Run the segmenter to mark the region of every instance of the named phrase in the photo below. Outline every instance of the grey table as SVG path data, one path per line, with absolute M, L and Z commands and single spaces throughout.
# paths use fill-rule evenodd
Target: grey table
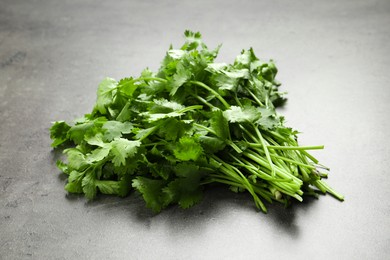
M 0 259 L 384 259 L 390 256 L 390 161 L 390 116 L 390 75 L 390 2 L 366 0 L 356 1 L 135 1 L 39 1 L 0 0 Z M 326 148 L 315 155 L 332 169 L 328 183 L 346 196 L 346 201 L 341 203 L 329 196 L 321 196 L 320 200 L 308 199 L 285 210 L 281 205 L 270 205 L 268 214 L 257 212 L 249 196 L 220 189 L 208 191 L 202 203 L 188 210 L 172 207 L 158 215 L 153 215 L 135 193 L 124 199 L 103 196 L 89 204 L 83 197 L 67 196 L 63 188 L 65 181 L 54 165 L 60 154 L 51 150 L 48 130 L 53 120 L 72 120 L 90 111 L 95 101 L 95 91 L 100 80 L 107 75 L 117 79 L 138 74 L 146 67 L 156 70 L 170 43 L 179 47 L 185 29 L 200 30 L 207 45 L 212 47 L 224 43 L 218 61 L 231 62 L 241 49 L 252 47 L 261 59 L 274 59 L 280 71 L 278 78 L 283 84 L 281 89 L 288 92 L 289 102 L 279 112 L 285 116 L 289 125 L 301 131 L 300 144 L 324 144 Z

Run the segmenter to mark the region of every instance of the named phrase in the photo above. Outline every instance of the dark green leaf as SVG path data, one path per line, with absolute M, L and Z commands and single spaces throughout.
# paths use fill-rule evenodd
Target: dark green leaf
M 132 187 L 134 188 L 141 193 L 146 203 L 147 207 L 151 208 L 156 213 L 161 211 L 161 209 L 166 205 L 164 205 L 162 188 L 165 186 L 165 181 L 159 180 L 155 180 L 139 176 L 132 180 Z
M 68 140 L 68 138 L 67 134 L 70 128 L 70 126 L 66 123 L 63 121 L 58 121 L 54 123 L 50 129 L 50 136 L 53 141 L 51 145 L 53 147 L 57 147 L 62 144 Z

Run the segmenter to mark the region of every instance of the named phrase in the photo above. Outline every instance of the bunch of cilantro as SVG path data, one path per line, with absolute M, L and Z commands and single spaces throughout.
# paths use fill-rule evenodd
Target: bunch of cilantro
M 185 44 L 179 49 L 170 48 L 156 73 L 146 69 L 136 78 L 125 78 L 118 81 L 111 78 L 104 79 L 98 87 L 96 104 L 91 113 L 71 124 L 61 121 L 55 122 L 50 129 L 53 147 L 62 147 L 68 162 L 57 161 L 57 167 L 69 176 L 65 189 L 71 193 L 83 193 L 89 199 L 95 198 L 98 193 L 126 196 L 133 189 L 141 193 L 147 207 L 157 212 L 174 203 L 185 209 L 202 200 L 204 188 L 215 183 L 223 184 L 235 192 L 249 192 L 257 208 L 266 212 L 265 200 L 270 203 L 277 201 L 287 205 L 293 199 L 302 201 L 302 196 L 328 192 L 342 201 L 344 197 L 332 189 L 322 179 L 327 177 L 327 168 L 319 164 L 317 159 L 307 152 L 312 149 L 322 149 L 323 146 L 299 147 L 297 141 L 297 131 L 285 126 L 283 118 L 276 113 L 275 107 L 284 102 L 283 94 L 278 91 L 279 84 L 275 79 L 277 69 L 272 61 L 266 62 L 259 60 L 251 49 L 242 51 L 236 58 L 233 64 L 215 63 L 219 48 L 211 50 L 203 43 L 200 32 L 185 31 Z

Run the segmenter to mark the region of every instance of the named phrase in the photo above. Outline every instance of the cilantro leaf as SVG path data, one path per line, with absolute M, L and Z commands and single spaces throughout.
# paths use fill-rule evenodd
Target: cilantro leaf
M 200 33 L 201 32 L 193 32 L 189 30 L 186 30 L 184 34 L 186 39 L 186 43 L 183 45 L 182 49 L 189 51 L 196 49 L 198 46 L 202 44 L 202 37 Z
M 186 121 L 180 120 L 176 118 L 170 117 L 172 118 L 166 119 L 166 121 L 163 127 L 160 127 L 158 133 L 164 140 L 171 141 L 176 141 L 179 137 L 183 136 L 186 132 L 190 130 L 192 126 L 191 125 L 192 121 Z
M 114 79 L 110 78 L 106 78 L 99 84 L 97 94 L 97 99 L 96 103 L 95 108 L 103 115 L 107 113 L 107 111 L 106 107 L 110 104 L 112 103 L 113 96 L 113 92 L 116 88 L 118 83 Z
M 65 187 L 65 190 L 71 193 L 83 193 L 82 184 L 82 180 L 85 175 L 85 172 L 80 172 L 75 170 L 69 173 L 68 182 Z
M 124 78 L 119 81 L 117 85 L 118 90 L 125 96 L 129 98 L 133 96 L 133 94 L 139 86 L 140 85 L 136 85 L 133 78 Z
M 191 137 L 185 136 L 181 138 L 180 139 L 178 143 L 177 143 L 175 148 L 173 151 L 176 158 L 183 161 L 189 161 L 191 160 L 196 161 L 203 153 L 203 149 L 202 147 L 194 137 Z
M 53 147 L 57 147 L 62 144 L 68 140 L 68 138 L 67 134 L 70 128 L 70 126 L 66 123 L 63 121 L 58 121 L 54 123 L 50 129 L 50 138 L 54 140 L 53 141 L 51 145 Z
M 269 129 L 273 129 L 276 127 L 280 124 L 280 121 L 278 117 L 276 116 L 275 111 L 272 110 L 274 109 L 266 108 L 260 108 L 260 107 L 256 109 L 260 112 L 261 116 L 256 122 L 261 128 L 271 130 Z
M 108 147 L 101 147 L 103 148 L 98 148 L 94 150 L 89 154 L 87 154 L 86 158 L 86 162 L 90 164 L 96 162 L 100 161 L 107 157 L 107 156 L 110 152 L 110 148 Z
M 64 150 L 64 153 L 67 155 L 68 165 L 69 170 L 79 170 L 81 171 L 85 169 L 89 165 L 84 154 L 79 149 L 75 148 L 69 148 Z
M 224 149 L 226 145 L 226 143 L 223 139 L 216 137 L 204 136 L 200 136 L 199 139 L 200 142 L 204 151 L 205 151 L 208 153 L 213 154 L 220 151 Z
M 173 76 L 173 78 L 170 83 L 171 87 L 170 95 L 172 96 L 176 94 L 177 90 L 185 83 L 191 79 L 192 75 L 191 71 L 187 70 L 186 68 L 182 62 L 178 62 L 177 66 L 176 67 L 176 72 Z
M 228 121 L 233 123 L 240 122 L 253 122 L 260 118 L 260 114 L 255 107 L 247 107 L 231 106 L 230 109 L 224 111 L 223 114 Z
M 96 196 L 97 192 L 96 185 L 96 181 L 94 172 L 90 171 L 89 171 L 82 180 L 81 185 L 82 183 L 82 189 L 87 199 L 91 200 Z
M 122 134 L 130 134 L 133 127 L 132 123 L 128 122 L 108 121 L 103 124 L 102 128 L 104 131 L 104 139 L 107 141 L 111 141 L 115 139 L 115 138 L 122 137 Z
M 132 141 L 122 138 L 115 138 L 111 143 L 111 148 L 110 153 L 113 157 L 112 162 L 113 162 L 115 166 L 125 165 L 126 161 L 126 158 L 129 158 L 133 157 L 136 153 L 141 143 L 140 141 Z
M 192 163 L 181 163 L 176 165 L 174 169 L 178 177 L 174 180 L 168 184 L 169 185 L 162 190 L 168 196 L 166 197 L 170 203 L 174 202 L 179 204 L 183 208 L 187 208 L 197 203 L 202 199 L 203 193 L 203 188 L 200 184 L 200 181 L 204 175 L 198 166 Z
M 93 135 L 85 134 L 84 139 L 88 144 L 97 146 L 101 147 L 105 147 L 106 145 L 106 144 L 103 140 L 103 134 L 100 132 L 97 133 Z
M 128 191 L 129 191 L 131 186 L 128 182 L 128 180 L 124 181 L 123 179 L 119 181 L 103 180 L 98 180 L 95 182 L 96 186 L 99 190 L 101 193 L 111 195 L 117 195 L 122 197 L 127 195 Z
M 83 121 L 78 122 L 73 126 L 69 129 L 68 134 L 70 139 L 72 140 L 77 144 L 81 144 L 85 139 L 85 137 L 93 136 L 94 135 L 101 130 L 98 130 L 107 119 L 103 117 L 98 117 L 98 118 L 91 120 L 84 118 Z
M 153 104 L 149 110 L 150 113 L 167 113 L 181 110 L 185 108 L 185 106 L 174 101 L 170 101 L 166 99 L 154 99 L 153 102 Z
M 57 168 L 66 174 L 70 174 L 69 173 L 68 165 L 60 160 L 57 160 L 56 163 Z
M 145 200 L 147 207 L 151 208 L 156 213 L 161 211 L 161 210 L 164 206 L 164 202 L 162 189 L 165 185 L 165 181 L 161 180 L 156 180 L 139 176 L 132 180 L 132 187 L 134 188 L 142 194 L 144 200 Z
M 227 119 L 224 115 L 222 111 L 223 110 L 217 109 L 213 111 L 212 112 L 212 116 L 210 119 L 210 125 L 212 129 L 213 129 L 217 136 L 223 140 L 226 140 L 230 136 L 229 131 L 229 127 Z

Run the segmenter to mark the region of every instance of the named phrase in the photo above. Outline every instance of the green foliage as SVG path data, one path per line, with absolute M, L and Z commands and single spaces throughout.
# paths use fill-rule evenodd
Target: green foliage
M 236 58 L 233 64 L 215 63 L 220 46 L 212 50 L 205 45 L 199 32 L 185 31 L 185 42 L 180 49 L 170 48 L 156 73 L 146 69 L 137 77 L 124 78 L 118 81 L 106 77 L 98 86 L 96 103 L 91 113 L 71 124 L 61 121 L 55 122 L 49 130 L 53 148 L 66 144 L 74 145 L 64 150 L 67 162 L 57 161 L 57 167 L 69 177 L 64 189 L 71 193 L 83 193 L 89 199 L 93 199 L 100 193 L 111 195 L 126 196 L 132 188 L 142 195 L 147 207 L 157 212 L 172 204 L 177 204 L 184 209 L 190 207 L 202 200 L 204 187 L 211 183 L 226 184 L 233 192 L 248 192 L 252 196 L 257 207 L 266 212 L 263 200 L 270 202 L 275 201 L 287 204 L 292 198 L 301 201 L 304 194 L 315 195 L 315 191 L 328 192 L 342 201 L 343 197 L 320 180 L 327 175 L 319 172 L 318 161 L 306 150 L 323 148 L 322 146 L 298 147 L 297 131 L 284 125 L 284 118 L 278 115 L 275 108 L 285 99 L 278 89 L 280 84 L 275 80 L 277 69 L 273 61 L 265 62 L 256 57 L 252 48 L 243 51 Z
M 188 161 L 192 160 L 195 161 L 201 156 L 203 151 L 202 147 L 196 139 L 192 137 L 185 136 L 181 138 L 180 139 L 178 143 L 177 143 L 175 148 L 173 151 L 176 158 L 182 161 Z
M 97 94 L 97 99 L 95 107 L 99 112 L 103 115 L 107 113 L 107 106 L 112 103 L 114 94 L 114 90 L 116 89 L 117 84 L 116 80 L 115 80 L 111 78 L 106 78 L 99 84 Z
M 57 147 L 67 141 L 67 134 L 70 128 L 70 127 L 66 122 L 62 121 L 57 121 L 59 122 L 55 122 L 50 129 L 50 136 L 53 141 L 51 145 L 53 148 Z

